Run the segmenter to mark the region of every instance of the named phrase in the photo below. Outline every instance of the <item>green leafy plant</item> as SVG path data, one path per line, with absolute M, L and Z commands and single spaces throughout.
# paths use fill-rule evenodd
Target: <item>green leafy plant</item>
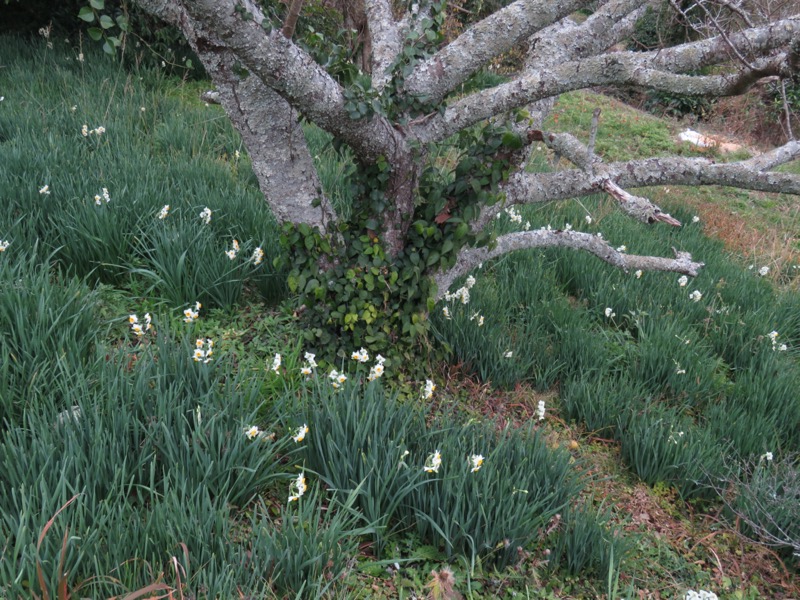
M 766 452 L 759 457 L 744 461 L 739 466 L 732 474 L 733 492 L 725 497 L 729 509 L 744 522 L 746 534 L 765 544 L 792 552 L 795 559 L 800 559 L 800 465 L 796 454 L 789 454 L 776 458 L 772 452 Z
M 356 384 L 346 384 L 343 389 L 335 391 L 324 382 L 316 391 L 312 402 L 304 412 L 304 419 L 312 429 L 302 453 L 305 467 L 319 475 L 329 488 L 343 494 L 358 490 L 353 499 L 354 505 L 372 525 L 377 554 L 381 554 L 387 536 L 394 528 L 407 525 L 411 513 L 407 506 L 408 495 L 415 488 L 427 484 L 419 475 L 419 471 L 410 467 L 408 453 L 416 449 L 425 432 L 424 414 L 417 407 L 399 402 L 394 395 L 385 392 L 377 382 L 362 388 Z
M 65 408 L 68 403 L 53 393 L 53 381 L 68 382 L 75 372 L 90 371 L 96 357 L 95 349 L 98 338 L 96 319 L 98 295 L 79 279 L 52 273 L 47 261 L 40 263 L 34 248 L 31 254 L 7 250 L 0 261 L 0 327 L 4 332 L 0 339 L 0 421 L 3 427 L 20 423 L 25 407 L 47 401 Z
M 570 499 L 580 492 L 583 482 L 567 451 L 548 448 L 541 431 L 531 427 L 520 430 L 507 429 L 497 435 L 492 424 L 453 426 L 445 419 L 434 424 L 424 439 L 423 456 L 414 457 L 419 476 L 430 478 L 429 485 L 415 489 L 411 494 L 410 505 L 416 514 L 417 530 L 420 536 L 444 547 L 447 556 L 461 555 L 470 559 L 473 564 L 478 560 L 504 568 L 518 557 L 518 548 L 523 548 L 543 530 L 553 516 L 565 509 Z M 434 472 L 425 472 L 421 465 L 424 454 L 436 452 L 441 455 L 441 467 Z
M 252 550 L 249 561 L 254 565 L 265 565 L 261 576 L 268 580 L 272 589 L 283 597 L 290 594 L 296 597 L 323 597 L 328 593 L 335 592 L 345 575 L 352 570 L 352 565 L 358 553 L 360 537 L 371 532 L 371 527 L 363 525 L 364 517 L 354 508 L 360 491 L 358 487 L 334 500 L 322 493 L 315 484 L 313 489 L 297 501 L 284 506 L 280 513 L 280 522 L 276 523 L 266 506 L 262 502 L 254 512 L 251 524 Z
M 553 569 L 563 568 L 569 573 L 577 575 L 592 572 L 599 576 L 619 572 L 621 564 L 632 550 L 633 545 L 623 532 L 621 526 L 612 524 L 612 517 L 610 509 L 601 505 L 595 509 L 590 500 L 585 503 L 570 507 L 561 516 L 561 523 L 555 534 L 555 542 L 550 554 L 549 565 Z
M 684 499 L 699 498 L 712 499 L 716 497 L 714 483 L 723 473 L 720 454 L 715 439 L 707 429 L 695 427 L 691 422 L 672 409 L 655 405 L 640 411 L 629 410 L 619 418 L 619 423 L 622 455 L 639 477 L 647 483 L 654 484 L 661 482 L 675 486 Z
M 102 48 L 105 53 L 112 54 L 122 45 L 128 29 L 128 16 L 123 12 L 119 12 L 113 17 L 107 13 L 104 0 L 89 0 L 89 4 L 84 6 L 79 10 L 78 17 L 92 26 L 87 29 L 87 33 L 91 39 L 97 42 L 103 41 Z

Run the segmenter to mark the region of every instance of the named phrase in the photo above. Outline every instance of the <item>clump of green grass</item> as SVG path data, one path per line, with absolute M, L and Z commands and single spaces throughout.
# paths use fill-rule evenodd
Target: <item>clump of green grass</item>
M 129 286 L 131 279 L 144 276 L 174 303 L 191 302 L 204 295 L 208 304 L 230 307 L 240 299 L 243 286 L 251 285 L 270 301 L 280 300 L 286 294 L 283 274 L 272 265 L 280 252 L 278 227 L 260 192 L 238 136 L 218 106 L 187 105 L 179 95 L 163 91 L 171 85 L 158 70 L 143 69 L 134 74 L 123 71 L 117 63 L 90 48 L 84 49 L 85 62 L 76 61 L 77 54 L 60 40 L 52 50 L 37 42 L 24 52 L 17 40 L 2 38 L 0 49 L 10 62 L 0 75 L 5 98 L 0 108 L 4 169 L 0 177 L 0 193 L 7 209 L 0 218 L 0 234 L 20 248 L 38 247 L 41 259 L 53 254 L 62 270 L 103 283 Z M 202 222 L 200 214 L 207 206 L 213 214 L 197 249 L 190 244 Z M 247 252 L 235 266 L 223 254 L 235 238 Z M 258 246 L 265 256 L 256 270 L 244 264 Z M 164 232 L 170 230 L 183 231 L 180 248 Z M 165 206 L 169 207 L 163 220 L 158 217 Z M 183 272 L 175 265 L 182 256 Z M 139 78 L 147 85 L 133 85 Z
M 553 569 L 563 567 L 566 572 L 577 575 L 592 571 L 600 578 L 609 577 L 619 572 L 622 563 L 633 550 L 633 540 L 624 534 L 621 527 L 613 524 L 611 511 L 601 505 L 595 509 L 589 500 L 584 503 L 570 507 L 561 518 L 560 527 L 556 530 L 554 547 L 551 552 L 548 566 Z
M 421 409 L 385 394 L 379 385 L 370 382 L 362 392 L 355 383 L 337 391 L 324 383 L 302 415 L 312 430 L 304 452 L 304 463 L 333 489 L 340 492 L 359 491 L 354 503 L 374 528 L 378 552 L 382 552 L 387 533 L 415 526 L 420 538 L 442 548 L 448 557 L 460 555 L 501 566 L 512 563 L 519 547 L 525 547 L 583 485 L 566 452 L 549 449 L 541 433 L 529 430 L 496 432 L 492 424 L 453 426 L 446 420 L 436 421 L 427 427 Z
M 54 381 L 69 382 L 74 374 L 92 370 L 97 358 L 95 350 L 100 334 L 95 322 L 99 295 L 77 278 L 53 273 L 46 263 L 38 262 L 35 246 L 32 253 L 15 244 L 0 255 L 0 328 L 3 332 L 0 341 L 0 419 L 2 427 L 18 425 L 27 407 L 36 406 L 41 402 L 52 402 L 63 409 L 68 405 L 66 399 L 59 398 L 54 389 Z
M 233 593 L 227 586 L 241 577 L 241 546 L 234 545 L 233 524 L 237 507 L 244 507 L 284 472 L 278 456 L 288 453 L 290 440 L 282 436 L 268 436 L 269 428 L 261 422 L 265 435 L 247 436 L 245 432 L 254 422 L 260 404 L 259 385 L 251 376 L 236 375 L 218 357 L 208 364 L 192 360 L 194 341 L 171 336 L 165 324 L 156 323 L 158 334 L 148 332 L 134 354 L 128 349 L 109 355 L 94 371 L 76 370 L 70 378 L 52 380 L 50 393 L 28 406 L 20 422 L 5 429 L 0 437 L 2 464 L 0 506 L 7 517 L 0 524 L 5 545 L 0 578 L 11 595 L 24 592 L 24 582 L 35 582 L 37 565 L 53 566 L 61 553 L 61 533 L 47 537 L 40 545 L 36 538 L 48 519 L 75 494 L 79 495 L 74 504 L 64 511 L 56 531 L 70 530 L 64 564 L 74 586 L 97 575 L 111 575 L 120 567 L 127 576 L 92 583 L 97 594 L 104 595 L 147 585 L 154 572 L 160 571 L 178 544 L 183 544 L 193 563 L 182 561 L 191 581 L 191 565 L 205 565 L 220 577 L 214 593 Z M 44 586 L 55 590 L 55 580 Z

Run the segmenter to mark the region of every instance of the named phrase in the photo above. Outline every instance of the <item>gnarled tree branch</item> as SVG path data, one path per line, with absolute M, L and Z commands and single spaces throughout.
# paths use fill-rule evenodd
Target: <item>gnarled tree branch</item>
M 429 102 L 438 103 L 473 73 L 493 58 L 507 51 L 537 31 L 557 21 L 586 4 L 587 0 L 572 0 L 556 2 L 549 0 L 518 0 L 473 25 L 453 41 L 431 57 L 417 66 L 405 82 L 405 93 L 411 96 L 425 97 Z
M 345 101 L 341 88 L 308 54 L 275 29 L 268 33 L 253 21 L 243 19 L 237 14 L 235 0 L 195 0 L 183 3 L 187 14 L 208 30 L 217 33 L 214 38 L 197 38 L 199 50 L 212 49 L 221 45 L 235 54 L 242 64 L 294 107 L 321 127 L 337 136 L 350 145 L 362 160 L 374 160 L 380 155 L 391 157 L 400 149 L 405 150 L 405 141 L 386 119 L 378 116 L 357 121 L 350 119 L 344 107 Z
M 372 52 L 371 61 L 372 84 L 374 88 L 379 90 L 383 89 L 389 80 L 388 69 L 402 49 L 398 26 L 393 17 L 392 10 L 389 0 L 365 0 L 365 10 L 368 21 L 369 34 L 372 42 L 371 47 Z
M 617 251 L 607 242 L 598 236 L 583 232 L 546 229 L 541 229 L 533 231 L 519 232 L 506 234 L 497 238 L 496 243 L 492 248 L 484 247 L 465 250 L 460 253 L 454 266 L 446 270 L 435 273 L 433 279 L 437 286 L 436 301 L 442 298 L 454 281 L 482 263 L 516 250 L 547 247 L 566 247 L 587 252 L 616 267 L 626 271 L 639 269 L 653 271 L 668 271 L 696 276 L 705 263 L 694 261 L 689 253 L 675 251 L 676 256 L 672 259 L 659 257 L 632 255 Z
M 687 94 L 708 95 L 724 95 L 739 94 L 762 77 L 782 73 L 790 68 L 787 54 L 758 61 L 759 71 L 743 71 L 729 75 L 697 76 L 678 74 L 659 68 L 657 55 L 650 53 L 614 52 L 544 68 L 502 85 L 475 93 L 453 103 L 440 115 L 436 115 L 415 127 L 414 134 L 423 142 L 442 140 L 464 128 L 479 122 L 497 113 L 514 109 L 529 103 L 571 91 L 599 85 L 621 85 L 626 84 Z M 773 39 L 762 49 L 766 52 L 773 49 Z

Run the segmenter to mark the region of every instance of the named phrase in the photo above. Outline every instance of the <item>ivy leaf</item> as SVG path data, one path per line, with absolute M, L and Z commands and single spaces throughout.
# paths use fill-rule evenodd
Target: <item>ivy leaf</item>
M 87 30 L 87 32 L 90 38 L 95 41 L 99 41 L 102 37 L 102 31 L 101 29 L 96 27 L 92 27 Z
M 90 0 L 90 4 L 92 8 L 99 10 L 103 10 L 104 8 L 104 0 Z
M 114 21 L 107 15 L 101 15 L 100 20 L 100 24 L 103 29 L 109 29 L 113 27 L 114 27 Z
M 78 16 L 79 18 L 89 23 L 93 22 L 95 20 L 95 16 L 93 11 L 89 6 L 85 6 L 80 9 Z

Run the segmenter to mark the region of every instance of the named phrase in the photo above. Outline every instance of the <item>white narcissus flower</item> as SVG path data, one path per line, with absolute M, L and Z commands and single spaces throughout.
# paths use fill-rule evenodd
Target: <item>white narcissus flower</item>
M 427 380 L 423 390 L 422 395 L 425 400 L 432 398 L 433 394 L 436 389 L 436 386 L 432 380 Z
M 370 368 L 370 372 L 368 375 L 367 380 L 371 382 L 383 376 L 384 371 L 384 367 L 382 363 L 379 363 Z
M 39 189 L 39 194 L 47 195 L 51 194 L 50 193 L 49 185 L 44 185 L 43 187 Z
M 295 442 L 302 442 L 309 431 L 308 425 L 304 424 L 300 427 L 299 427 L 296 433 L 292 438 Z
M 439 450 L 436 450 L 435 452 L 427 457 L 423 470 L 428 473 L 438 473 L 442 463 L 442 459 Z
M 478 454 L 474 454 L 470 456 L 469 461 L 471 468 L 471 472 L 476 472 L 481 469 L 485 459 L 482 455 Z
M 10 243 L 8 240 L 2 240 L 4 241 L 0 241 L 0 252 L 3 252 L 9 247 Z
M 696 223 L 700 222 L 700 217 L 696 215 L 692 217 L 692 223 Z
M 312 368 L 312 369 L 317 367 L 317 363 L 315 361 L 315 354 L 307 352 L 305 352 L 304 357 L 310 368 Z
M 642 270 L 636 270 L 634 274 L 637 279 L 639 279 L 641 278 L 643 273 Z
M 587 224 L 591 224 L 593 220 L 591 216 L 587 214 L 585 217 L 585 220 Z
M 544 420 L 545 416 L 545 403 L 542 399 L 538 403 L 537 408 L 537 412 L 538 420 Z
M 678 279 L 678 283 L 680 287 L 685 287 L 688 283 L 688 277 L 684 275 Z
M 759 270 L 758 272 L 760 276 L 764 277 L 765 276 L 769 273 L 770 269 L 768 266 L 762 266 Z
M 446 305 L 444 308 L 443 306 L 442 312 L 444 316 L 447 320 L 450 320 L 451 319 L 451 315 L 448 307 Z
M 604 312 L 606 318 L 612 318 L 616 316 L 616 314 L 611 307 L 607 307 Z
M 232 244 L 232 248 L 224 252 L 230 260 L 234 260 L 236 257 L 240 249 L 238 241 L 235 239 L 233 239 Z
M 274 356 L 271 368 L 271 370 L 277 374 L 279 373 L 280 368 L 282 361 L 281 355 L 277 352 Z
M 170 204 L 166 204 L 160 210 L 158 215 L 158 219 L 163 220 L 168 216 L 170 208 Z
M 365 363 L 369 361 L 369 356 L 367 350 L 362 347 L 358 351 L 354 351 L 351 355 L 351 359 L 357 361 L 361 363 Z
M 205 207 L 201 212 L 199 216 L 205 224 L 209 224 L 211 220 L 212 215 L 212 211 L 207 207 Z
M 245 429 L 245 433 L 246 437 L 250 440 L 252 440 L 258 437 L 260 431 L 258 427 L 254 425 L 250 427 Z
M 202 362 L 207 365 L 212 360 L 213 348 L 213 341 L 209 338 L 204 339 L 197 339 L 195 343 L 195 349 L 193 353 L 193 360 L 196 362 Z
M 300 473 L 296 479 L 292 483 L 290 487 L 290 494 L 287 502 L 291 502 L 299 500 L 300 497 L 302 497 L 307 489 L 306 481 L 304 475 L 304 473 Z
M 689 297 L 692 301 L 696 302 L 700 301 L 702 297 L 702 293 L 698 290 L 694 290 L 689 296 Z

